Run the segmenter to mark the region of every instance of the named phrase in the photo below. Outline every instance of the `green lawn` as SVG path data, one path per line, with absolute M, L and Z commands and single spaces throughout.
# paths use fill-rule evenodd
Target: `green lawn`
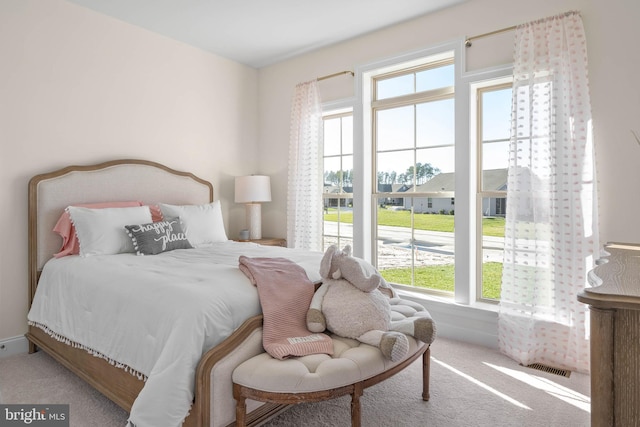
M 450 232 L 454 231 L 454 215 L 429 214 L 414 214 L 414 228 L 420 230 Z M 411 227 L 411 213 L 408 211 L 396 211 L 382 208 L 378 208 L 378 224 L 385 226 Z M 504 218 L 498 217 L 485 217 L 483 220 L 483 235 L 487 236 L 504 237 L 504 226 L 505 222 Z M 338 221 L 338 212 L 336 208 L 331 208 L 324 215 L 324 221 Z M 340 216 L 340 222 L 345 223 L 353 223 L 353 216 L 352 211 L 341 211 Z
M 454 293 L 454 264 L 446 265 L 415 267 L 415 281 L 414 286 Z M 502 264 L 497 262 L 488 262 L 483 264 L 483 293 L 482 298 L 496 299 L 500 298 L 502 271 Z M 454 232 L 454 216 L 437 214 L 414 214 L 414 229 L 422 230 L 448 232 Z M 409 228 L 411 224 L 411 213 L 407 211 L 397 211 L 378 208 L 378 225 L 404 227 Z M 487 236 L 504 237 L 505 219 L 500 217 L 483 217 L 483 235 Z M 407 268 L 384 269 L 380 272 L 386 280 L 393 283 L 411 285 L 411 269 Z M 324 221 L 338 221 L 338 210 L 331 207 L 324 215 Z M 340 223 L 353 223 L 353 216 L 352 211 L 341 211 L 339 219 Z
M 414 286 L 428 289 L 444 291 L 453 293 L 454 289 L 454 264 L 445 265 L 416 267 L 415 272 L 415 282 Z M 483 298 L 496 299 L 500 299 L 502 269 L 502 264 L 497 262 L 488 262 L 483 264 Z M 395 269 L 385 269 L 380 272 L 387 281 L 394 283 L 411 285 L 411 273 L 409 268 L 399 268 Z

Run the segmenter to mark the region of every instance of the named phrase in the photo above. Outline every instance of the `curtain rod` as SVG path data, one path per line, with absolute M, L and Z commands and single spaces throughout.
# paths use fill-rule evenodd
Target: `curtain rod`
M 351 76 L 354 76 L 354 72 L 346 70 L 347 71 L 343 71 L 336 73 L 320 77 L 319 77 L 315 80 L 320 81 L 338 76 L 345 74 L 351 74 Z
M 493 35 L 513 30 L 514 30 L 519 26 L 516 25 L 508 27 L 475 36 L 470 37 L 465 40 L 465 47 L 472 47 L 472 40 L 473 40 Z M 580 12 L 575 10 L 574 10 L 546 18 L 543 18 L 536 21 L 532 21 L 532 23 L 537 23 L 561 17 L 565 17 L 577 14 L 580 16 Z
M 493 35 L 509 31 L 514 30 L 518 27 L 514 25 L 509 27 L 482 34 L 470 37 L 465 40 L 465 46 L 467 47 L 471 47 L 472 45 L 472 40 L 473 40 Z

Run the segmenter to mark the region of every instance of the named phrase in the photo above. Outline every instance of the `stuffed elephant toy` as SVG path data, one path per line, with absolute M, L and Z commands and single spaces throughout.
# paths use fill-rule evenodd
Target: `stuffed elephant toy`
M 327 249 L 321 262 L 320 271 L 323 283 L 313 296 L 307 316 L 307 328 L 312 332 L 320 333 L 327 329 L 337 335 L 354 339 L 379 348 L 384 356 L 392 361 L 402 360 L 408 353 L 409 345 L 406 333 L 423 342 L 431 342 L 433 338 L 432 319 L 424 317 L 411 317 L 398 321 L 392 322 L 390 298 L 396 296 L 395 292 L 373 266 L 364 260 L 351 256 L 351 248 L 348 244 L 342 251 L 335 244 Z

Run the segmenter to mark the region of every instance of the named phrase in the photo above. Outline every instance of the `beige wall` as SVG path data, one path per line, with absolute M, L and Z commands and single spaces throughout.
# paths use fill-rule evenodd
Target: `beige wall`
M 244 210 L 233 203 L 233 176 L 255 172 L 257 144 L 257 74 L 256 70 L 132 26 L 62 0 L 1 0 L 0 8 L 0 142 L 2 149 L 0 155 L 0 200 L 4 242 L 0 259 L 0 340 L 20 335 L 26 331 L 27 294 L 27 185 L 30 176 L 73 164 L 89 164 L 117 158 L 139 158 L 152 160 L 180 170 L 188 170 L 214 183 L 216 199 L 222 199 L 228 232 L 237 234 Z
M 640 69 L 640 50 L 637 44 L 640 39 L 640 3 L 636 0 L 540 0 L 536 1 L 512 0 L 473 0 L 455 7 L 271 66 L 259 70 L 260 152 L 261 171 L 273 175 L 274 201 L 264 207 L 265 227 L 271 234 L 283 236 L 287 233 L 282 211 L 286 205 L 287 151 L 290 100 L 295 84 L 342 70 L 353 70 L 359 66 L 473 35 L 480 34 L 572 10 L 581 10 L 588 41 L 589 67 L 600 201 L 601 241 L 640 241 L 640 225 L 638 219 L 640 199 L 637 195 L 640 182 L 640 146 L 633 140 L 630 129 L 640 132 L 640 81 L 637 74 Z M 512 56 L 512 33 L 478 40 L 467 52 L 469 66 L 476 68 L 508 62 Z M 322 98 L 326 101 L 354 95 L 352 77 L 339 77 L 321 83 Z
M 467 36 L 482 33 L 574 9 L 582 12 L 588 39 L 591 88 L 599 180 L 602 240 L 640 241 L 640 228 L 637 224 L 640 198 L 635 196 L 640 185 L 640 148 L 631 137 L 630 128 L 640 132 L 640 84 L 637 79 L 640 62 L 640 25 L 640 3 L 635 0 L 477 0 L 274 65 L 257 71 L 60 0 L 3 0 L 0 4 L 0 145 L 0 192 L 4 245 L 0 262 L 0 340 L 22 334 L 26 329 L 27 292 L 26 261 L 26 191 L 28 179 L 33 175 L 73 163 L 84 164 L 122 157 L 145 158 L 190 171 L 215 183 L 215 197 L 222 199 L 228 234 L 233 237 L 242 226 L 244 210 L 233 204 L 233 176 L 261 172 L 272 176 L 273 202 L 263 205 L 263 235 L 285 237 L 286 233 L 286 191 L 290 98 L 296 83 Z M 469 64 L 475 68 L 508 61 L 512 52 L 509 37 L 499 36 L 478 41 L 468 53 Z M 324 101 L 353 96 L 352 78 L 344 76 L 320 83 Z

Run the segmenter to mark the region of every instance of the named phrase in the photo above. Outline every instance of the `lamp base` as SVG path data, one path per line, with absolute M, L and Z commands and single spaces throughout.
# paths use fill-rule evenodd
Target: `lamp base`
M 246 203 L 246 215 L 247 227 L 250 232 L 250 240 L 258 239 L 262 239 L 261 226 L 261 203 Z

